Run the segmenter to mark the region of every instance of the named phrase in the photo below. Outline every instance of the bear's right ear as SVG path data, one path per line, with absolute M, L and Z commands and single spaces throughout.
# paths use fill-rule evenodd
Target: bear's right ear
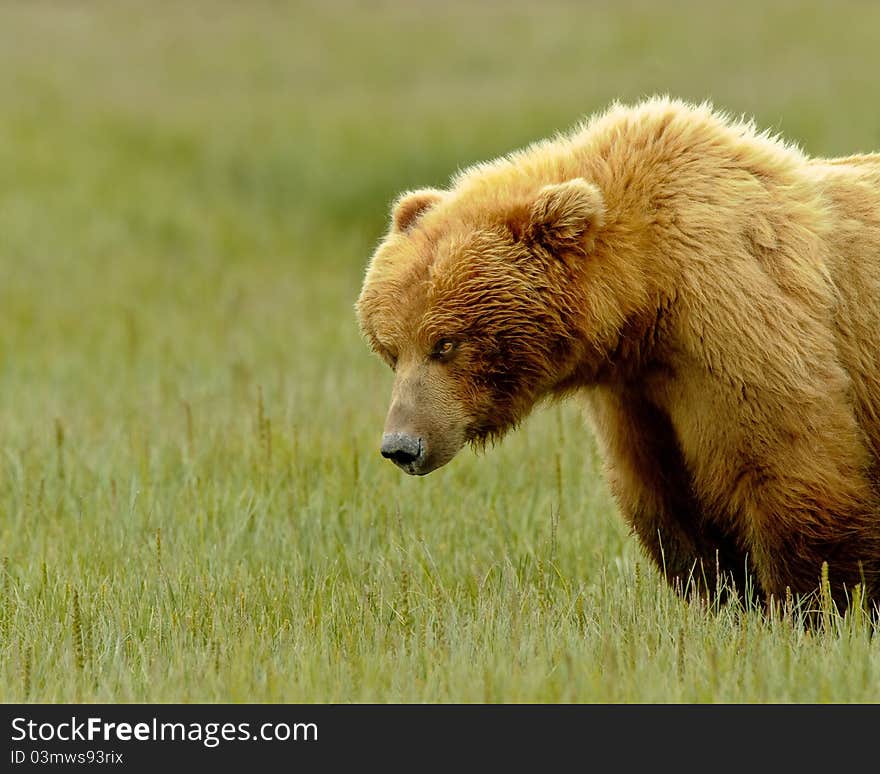
M 392 230 L 399 232 L 407 232 L 425 211 L 443 199 L 445 193 L 433 187 L 406 192 L 398 197 L 392 207 Z
M 530 210 L 525 235 L 532 242 L 540 245 L 552 254 L 559 255 L 572 252 L 585 254 L 590 252 L 597 232 L 605 223 L 605 208 L 603 196 L 595 185 L 582 178 L 577 178 L 557 184 L 547 185 L 540 190 Z

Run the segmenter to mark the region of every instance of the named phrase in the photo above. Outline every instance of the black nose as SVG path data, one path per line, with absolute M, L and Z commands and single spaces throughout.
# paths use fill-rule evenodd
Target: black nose
M 405 465 L 414 462 L 421 456 L 422 450 L 421 439 L 405 433 L 396 432 L 384 434 L 381 449 L 382 456 L 400 465 Z

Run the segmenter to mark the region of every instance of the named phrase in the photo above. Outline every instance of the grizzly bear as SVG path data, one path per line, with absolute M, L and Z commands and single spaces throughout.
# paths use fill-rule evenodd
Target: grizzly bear
M 657 97 L 632 107 L 616 105 L 572 131 L 459 173 L 447 189 L 422 189 L 403 194 L 393 206 L 390 229 L 371 258 L 356 309 L 361 330 L 372 348 L 396 373 L 380 452 L 409 474 L 423 475 L 448 462 L 467 441 L 480 447 L 514 427 L 544 397 L 574 396 L 583 403 L 605 459 L 608 481 L 622 512 L 645 549 L 672 582 L 712 593 L 721 576 L 764 599 L 815 593 L 825 568 L 832 597 L 843 608 L 860 584 L 860 599 L 880 600 L 880 154 L 811 159 L 795 146 L 704 106 Z

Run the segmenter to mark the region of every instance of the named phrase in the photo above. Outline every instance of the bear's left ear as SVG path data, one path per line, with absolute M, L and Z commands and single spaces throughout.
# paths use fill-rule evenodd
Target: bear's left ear
M 552 254 L 574 253 L 585 254 L 591 252 L 596 234 L 605 222 L 605 208 L 603 196 L 595 185 L 582 178 L 577 178 L 561 183 L 544 186 L 540 191 L 529 212 L 529 220 L 524 235 L 531 241 L 540 245 Z
M 439 202 L 444 196 L 443 191 L 432 188 L 425 188 L 406 192 L 397 198 L 392 206 L 392 230 L 400 232 L 404 232 L 410 229 L 418 219 L 425 211 Z

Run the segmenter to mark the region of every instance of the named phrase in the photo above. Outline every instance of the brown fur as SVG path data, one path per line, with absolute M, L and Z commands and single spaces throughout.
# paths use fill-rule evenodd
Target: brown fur
M 880 155 L 811 160 L 795 147 L 704 107 L 658 98 L 633 107 L 615 106 L 571 133 L 462 172 L 447 191 L 420 191 L 397 201 L 390 231 L 372 258 L 356 310 L 368 342 L 398 370 L 387 428 L 415 433 L 429 452 L 419 474 L 446 463 L 466 441 L 480 443 L 513 428 L 543 397 L 575 394 L 583 401 L 605 456 L 608 477 L 621 509 L 645 548 L 672 580 L 703 576 L 711 589 L 718 569 L 742 584 L 748 572 L 761 596 L 813 592 L 827 561 L 834 599 L 842 606 L 858 582 L 875 601 L 880 594 Z M 452 352 L 437 356 L 438 341 L 453 341 Z

